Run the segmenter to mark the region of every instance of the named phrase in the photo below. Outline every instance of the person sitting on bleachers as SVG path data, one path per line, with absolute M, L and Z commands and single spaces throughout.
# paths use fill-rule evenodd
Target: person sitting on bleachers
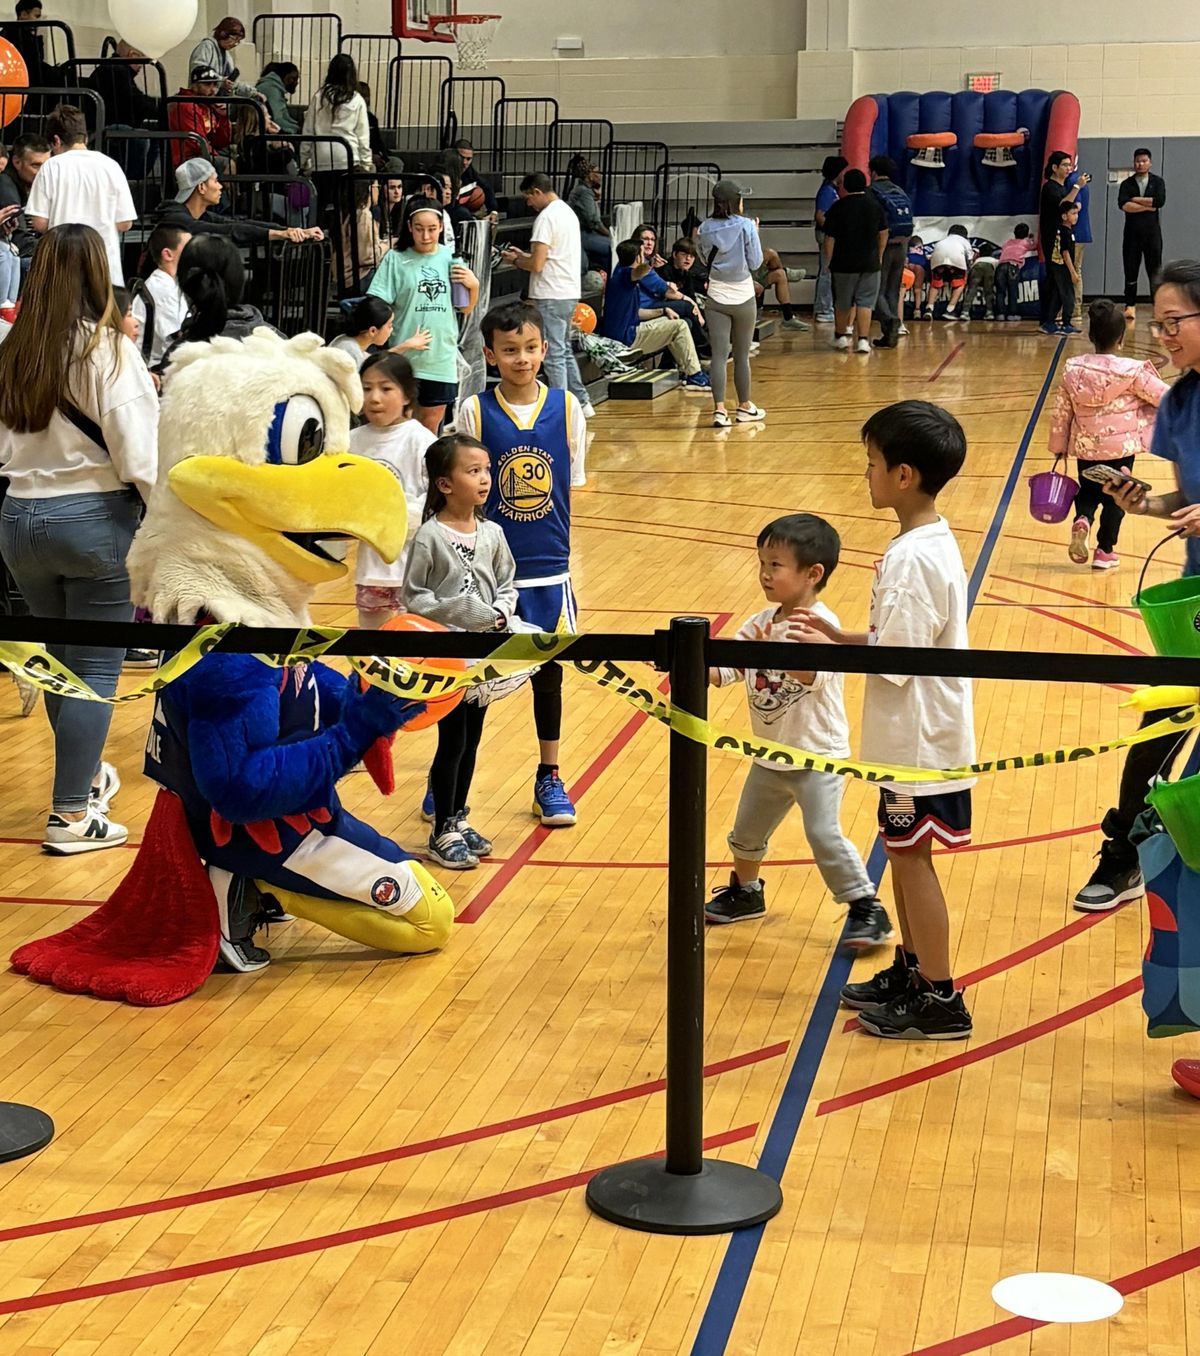
M 188 64 L 189 71 L 202 66 L 217 70 L 221 83 L 220 92 L 230 96 L 251 97 L 265 103 L 265 97 L 253 86 L 240 81 L 240 73 L 231 54 L 246 37 L 245 26 L 235 17 L 227 16 L 216 27 L 212 36 L 202 39 L 191 52 Z
M 51 149 L 50 142 L 40 135 L 28 134 L 17 138 L 11 148 L 9 163 L 0 174 L 0 208 L 16 205 L 23 209 L 5 223 L 9 240 L 16 248 L 21 261 L 22 279 L 27 271 L 40 237 L 33 229 L 24 212 L 31 188 L 41 167 L 50 159 Z
M 300 70 L 293 62 L 273 62 L 264 67 L 256 87 L 257 92 L 264 97 L 270 116 L 284 134 L 297 135 L 301 133 L 301 124 L 292 113 L 288 101 L 294 97 L 300 82 Z
M 611 233 L 602 218 L 598 207 L 602 178 L 600 170 L 580 152 L 572 158 L 568 166 L 568 174 L 574 182 L 566 200 L 580 221 L 582 244 L 589 267 L 606 274 L 612 269 L 612 244 Z
M 489 183 L 478 175 L 474 164 L 475 152 L 471 142 L 465 139 L 460 139 L 454 142 L 453 149 L 458 156 L 462 166 L 459 180 L 461 193 L 465 198 L 464 205 L 475 214 L 481 211 L 491 219 L 494 225 L 498 218 L 498 207 L 494 193 Z M 476 189 L 482 196 L 482 200 L 472 204 L 477 198 Z
M 102 99 L 106 131 L 130 131 L 161 126 L 162 112 L 160 101 L 140 89 L 136 81 L 148 59 L 143 53 L 122 39 L 116 45 L 116 62 L 111 65 L 98 65 L 80 82 L 83 87 L 93 90 Z M 139 139 L 114 138 L 113 144 L 106 148 L 131 180 L 141 180 L 152 167 L 156 149 L 153 144 Z M 89 130 L 94 131 L 94 106 L 88 101 L 84 110 L 89 120 Z
M 693 240 L 687 237 L 681 237 L 673 244 L 670 261 L 657 271 L 664 281 L 675 286 L 683 295 L 694 301 L 703 295 L 707 281 L 707 272 L 698 260 L 698 252 Z
M 177 195 L 159 204 L 153 219 L 155 227 L 162 225 L 178 226 L 194 235 L 210 234 L 226 236 L 239 246 L 268 241 L 289 241 L 295 243 L 306 240 L 322 240 L 325 234 L 318 228 L 283 228 L 267 223 L 208 216 L 209 209 L 220 205 L 223 189 L 216 168 L 203 158 L 195 157 L 184 162 L 176 171 Z
M 687 322 L 660 309 L 656 315 L 643 318 L 639 285 L 651 270 L 651 263 L 643 257 L 641 243 L 636 239 L 619 243 L 617 247 L 617 266 L 611 274 L 606 291 L 602 326 L 604 335 L 648 356 L 669 349 L 680 370 L 685 386 L 707 390 L 709 386 L 709 377 L 702 369 Z
M 225 105 L 189 101 L 170 104 L 168 122 L 170 130 L 183 133 L 195 133 L 204 138 L 212 152 L 212 161 L 222 173 L 230 173 L 232 130 L 229 116 Z M 181 98 L 190 93 L 206 99 L 216 98 L 221 88 L 221 77 L 213 67 L 198 66 L 191 69 L 189 86 L 178 91 Z M 195 143 L 181 139 L 170 142 L 174 166 L 177 170 Z
M 0 25 L 0 36 L 12 44 L 24 60 L 30 87 L 42 87 L 55 86 L 60 83 L 58 68 L 47 62 L 45 58 L 43 37 L 34 25 L 43 18 L 43 6 L 40 0 L 15 0 L 15 21 Z

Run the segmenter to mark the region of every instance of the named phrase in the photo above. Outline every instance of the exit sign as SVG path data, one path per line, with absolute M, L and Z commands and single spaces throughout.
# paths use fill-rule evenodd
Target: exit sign
M 993 72 L 985 73 L 969 73 L 965 75 L 965 88 L 970 91 L 987 94 L 1000 88 L 1001 78 L 1000 73 Z

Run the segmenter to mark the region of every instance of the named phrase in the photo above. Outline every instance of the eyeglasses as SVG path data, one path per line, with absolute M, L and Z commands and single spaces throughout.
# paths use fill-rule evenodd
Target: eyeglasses
M 1161 321 L 1152 321 L 1149 325 L 1150 332 L 1156 338 L 1166 335 L 1168 337 L 1176 337 L 1180 331 L 1181 323 L 1188 319 L 1200 317 L 1200 311 L 1177 316 L 1171 316 Z

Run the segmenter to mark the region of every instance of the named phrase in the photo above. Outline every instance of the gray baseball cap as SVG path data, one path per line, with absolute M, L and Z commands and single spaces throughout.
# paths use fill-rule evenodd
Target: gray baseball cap
M 724 202 L 734 206 L 743 199 L 752 196 L 753 190 L 748 187 L 744 187 L 732 179 L 722 179 L 713 187 L 713 197 L 715 201 Z
M 197 188 L 217 176 L 217 170 L 210 162 L 200 157 L 194 157 L 183 162 L 176 171 L 177 193 L 174 200 L 182 203 L 187 201 Z

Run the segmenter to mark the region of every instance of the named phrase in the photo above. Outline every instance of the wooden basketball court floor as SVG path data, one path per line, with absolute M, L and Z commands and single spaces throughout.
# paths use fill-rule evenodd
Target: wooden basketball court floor
M 364 952 L 299 921 L 270 935 L 274 964 L 256 977 L 214 976 L 192 1000 L 150 1011 L 66 996 L 0 972 L 0 1095 L 49 1110 L 59 1134 L 40 1156 L 0 1168 L 0 1351 L 9 1356 L 358 1356 L 642 1356 L 1021 1352 L 1180 1356 L 1200 1350 L 1200 1105 L 1173 1091 L 1168 1066 L 1200 1041 L 1147 1042 L 1137 992 L 1147 932 L 1139 903 L 1099 917 L 1071 912 L 1119 773 L 1119 755 L 979 782 L 973 847 L 940 859 L 954 920 L 956 974 L 969 982 L 976 1034 L 967 1045 L 893 1045 L 855 1033 L 835 1006 L 839 920 L 791 820 L 772 843 L 766 919 L 708 935 L 706 1131 L 713 1152 L 781 1174 L 786 1205 L 763 1232 L 686 1241 L 621 1231 L 588 1215 L 582 1185 L 594 1169 L 663 1146 L 665 732 L 569 673 L 563 764 L 581 816 L 575 830 L 538 830 L 527 813 L 535 748 L 526 693 L 492 713 L 472 801 L 498 855 L 476 873 L 449 879 L 463 922 L 441 955 L 402 961 Z M 767 340 L 755 368 L 766 425 L 713 432 L 705 399 L 685 394 L 602 408 L 576 513 L 577 581 L 585 630 L 651 630 L 679 612 L 705 612 L 722 635 L 759 607 L 753 536 L 774 514 L 803 508 L 827 515 L 843 535 L 844 559 L 825 596 L 849 624 L 865 622 L 872 568 L 893 529 L 866 501 L 857 428 L 875 407 L 909 395 L 940 400 L 964 421 L 971 445 L 967 468 L 943 498 L 973 580 L 975 647 L 1117 654 L 1140 652 L 1145 638 L 1128 602 L 1156 526 L 1127 523 L 1120 571 L 1100 575 L 1067 562 L 1065 532 L 1030 520 L 1023 476 L 1047 464 L 1041 396 L 1061 346 L 1022 327 L 919 325 L 897 353 L 842 357 L 809 335 Z M 0 946 L 11 947 L 65 925 L 109 891 L 132 858 L 127 850 L 57 861 L 37 851 L 52 756 L 43 716 L 21 721 L 10 686 L 0 682 L 6 796 L 0 809 Z M 978 742 L 983 755 L 1015 754 L 1130 729 L 1123 689 L 1057 685 L 1032 672 L 1028 684 L 977 684 Z M 1032 1269 L 1119 1280 L 1128 1302 L 1112 1322 L 1031 1330 L 992 1305 L 995 1280 Z M 432 736 L 403 736 L 399 793 L 385 803 L 361 776 L 347 780 L 348 804 L 415 848 L 424 840 L 417 809 Z M 110 751 L 127 781 L 117 808 L 138 839 L 151 797 L 138 773 L 148 705 L 119 709 Z M 734 755 L 710 757 L 709 884 L 724 881 L 728 829 L 745 767 Z M 873 794 L 851 783 L 843 820 L 864 853 L 873 846 Z M 745 729 L 743 695 L 714 692 L 713 720 Z M 345 584 L 321 599 L 321 621 L 350 622 Z M 1150 569 L 1166 579 L 1181 559 L 1174 545 Z M 848 680 L 848 706 L 857 723 L 862 682 Z M 1169 470 L 1145 458 L 1141 471 L 1161 486 Z

